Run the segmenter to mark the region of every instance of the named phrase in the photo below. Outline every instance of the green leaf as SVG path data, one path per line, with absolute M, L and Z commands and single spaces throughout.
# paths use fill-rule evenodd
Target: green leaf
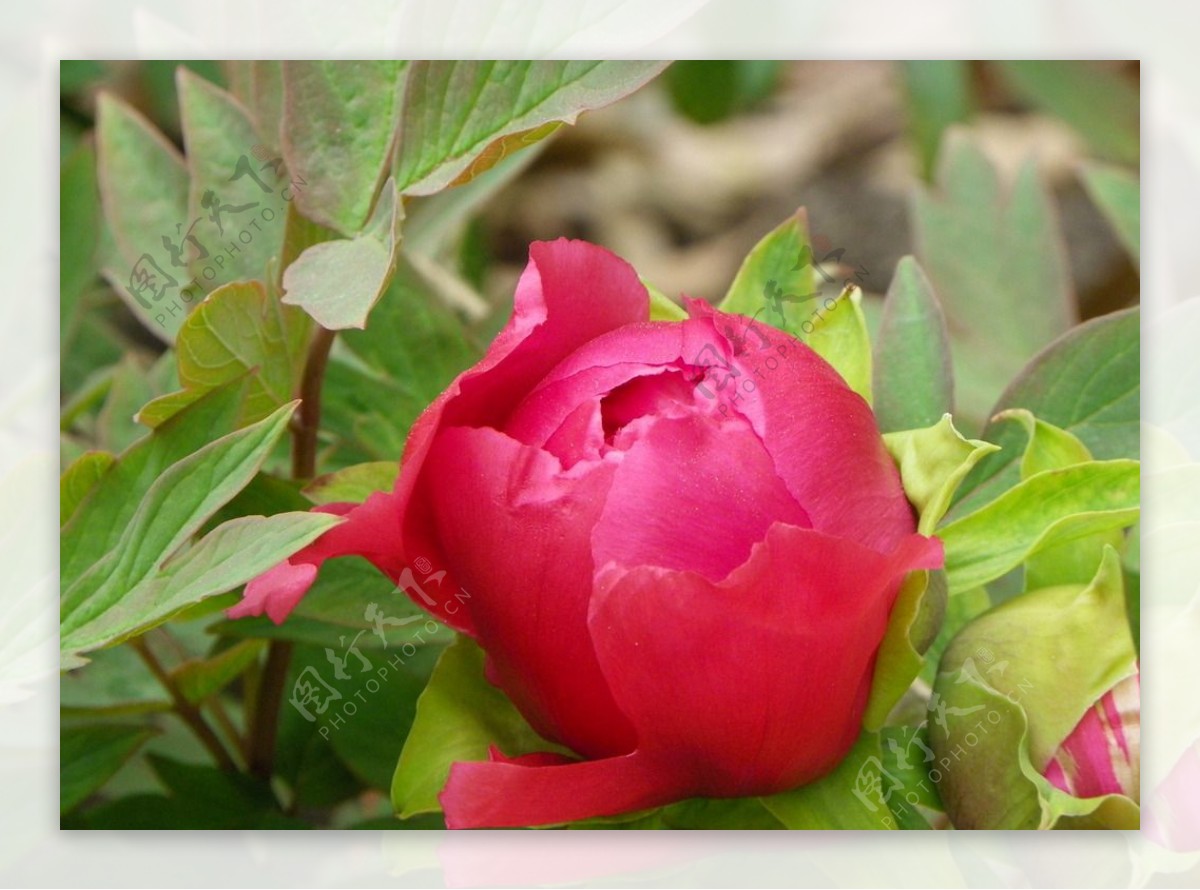
M 295 404 L 282 408 L 266 420 L 226 436 L 173 464 L 150 486 L 117 542 L 63 591 L 61 613 L 62 648 L 65 656 L 101 646 L 143 629 L 204 598 L 237 587 L 312 540 L 340 519 L 320 514 L 288 514 L 267 518 L 232 520 L 175 559 L 170 558 L 220 506 L 247 484 L 284 430 Z
M 907 102 L 909 132 L 914 142 L 923 177 L 928 180 L 932 176 L 943 134 L 953 124 L 967 121 L 972 109 L 972 100 L 970 92 L 970 63 L 962 60 L 915 60 L 901 62 Z
M 322 242 L 309 247 L 283 272 L 284 303 L 300 307 L 326 329 L 365 328 L 368 314 L 387 288 L 396 266 L 403 209 L 393 183 L 390 179 L 384 186 L 370 219 L 361 233 L 353 238 Z
M 880 739 L 877 733 L 863 733 L 848 754 L 834 770 L 824 777 L 794 790 L 760 798 L 764 806 L 789 829 L 822 829 L 889 830 L 897 827 L 882 792 Z
M 875 342 L 873 387 L 875 415 L 883 432 L 915 429 L 935 425 L 941 417 L 953 410 L 953 378 L 949 343 L 944 316 L 931 284 L 914 258 L 906 256 L 900 260 L 883 304 L 883 317 Z
M 361 659 L 348 650 L 362 641 L 353 634 L 345 634 L 335 646 L 327 648 L 303 647 L 296 650 L 288 708 L 305 723 L 297 708 L 295 689 L 303 690 L 306 684 L 319 682 L 335 693 L 324 713 L 317 713 L 315 705 L 309 704 L 319 740 L 330 745 L 350 771 L 370 787 L 386 791 L 390 787 L 397 762 L 413 721 L 418 699 L 426 685 L 441 648 L 436 646 L 402 647 L 395 649 L 359 649 Z M 331 657 L 344 659 L 343 677 L 339 678 L 331 667 Z M 449 631 L 444 631 L 444 640 L 450 638 Z
M 1108 530 L 1130 526 L 1137 520 L 1139 505 L 1139 464 L 1132 460 L 1093 461 L 1038 473 L 1009 490 L 985 507 L 945 526 L 938 532 L 946 548 L 946 567 L 951 596 L 993 581 L 1046 548 Z
M 939 788 L 956 828 L 1053 828 L 1062 818 L 1107 821 L 1112 828 L 1137 828 L 1137 807 L 1128 799 L 1070 797 L 1052 786 L 1041 773 L 1090 706 L 1135 668 L 1134 646 L 1127 630 L 1119 557 L 1109 548 L 1091 584 L 1060 586 L 1027 592 L 977 618 L 956 637 L 943 658 L 934 687 L 938 716 L 929 726 L 930 742 L 944 770 Z M 988 732 L 977 732 L 981 715 Z
M 1140 318 L 1137 308 L 1090 320 L 1072 330 L 1039 354 L 1005 390 L 992 413 L 1021 407 L 1078 438 L 1097 459 L 1136 458 L 1139 452 L 1140 418 Z M 1024 436 L 1019 426 L 994 420 L 984 430 L 983 437 L 1001 446 L 1002 451 L 983 460 L 962 485 L 953 515 L 957 517 L 991 500 L 1020 480 L 1018 462 L 1024 451 Z
M 66 596 L 81 597 L 96 589 L 82 607 L 74 606 L 63 615 L 61 644 L 70 664 L 77 664 L 76 654 L 119 642 L 151 629 L 195 604 L 243 585 L 313 541 L 342 520 L 338 517 L 309 513 L 285 513 L 270 517 L 241 517 L 218 526 L 194 546 L 173 557 L 168 557 L 158 570 L 148 574 L 133 586 L 114 584 L 108 576 L 91 583 L 88 574 Z M 99 564 L 104 570 L 116 559 Z
M 426 407 L 449 386 L 456 376 L 477 362 L 482 350 L 465 333 L 462 322 L 435 297 L 426 276 L 411 265 L 406 255 L 402 253 L 390 287 L 372 314 L 372 323 L 364 330 L 348 330 L 340 336 L 326 373 L 323 425 L 334 439 L 335 453 L 326 457 L 323 466 L 344 466 L 367 461 L 396 461 L 403 449 L 409 427 Z
M 1137 164 L 1140 152 L 1140 96 L 1136 81 L 1100 64 L 1089 61 L 1063 60 L 1015 60 L 994 63 L 1011 89 L 1021 98 L 1061 119 L 1079 134 L 1096 154 L 1108 160 Z
M 483 670 L 484 652 L 469 638 L 459 636 L 443 653 L 425 690 L 418 699 L 415 720 L 398 762 L 391 788 L 393 809 L 401 818 L 441 810 L 437 798 L 447 779 L 451 765 L 457 761 L 487 760 L 489 745 L 496 745 L 508 756 L 544 751 L 570 753 L 538 736 L 502 692 L 485 680 Z
M 176 667 L 171 674 L 177 688 L 188 701 L 194 704 L 201 703 L 221 691 L 255 663 L 266 645 L 262 640 L 243 640 L 208 658 L 190 660 Z
M 981 425 L 1002 388 L 1036 352 L 1073 325 L 1075 314 L 1066 259 L 1051 203 L 1032 162 L 1024 163 L 1011 187 L 1003 188 L 994 165 L 961 132 L 951 131 L 940 159 L 936 193 L 920 187 L 915 196 L 913 219 L 918 256 L 940 298 L 952 336 L 958 420 L 969 427 Z
M 145 433 L 135 420 L 138 409 L 154 396 L 155 392 L 147 370 L 139 359 L 132 355 L 126 355 L 112 370 L 108 394 L 96 421 L 95 435 L 96 443 L 102 448 L 111 452 L 122 452 Z
M 1093 460 L 1093 456 L 1080 440 L 1066 431 L 1035 417 L 1032 412 L 1016 407 L 999 412 L 993 418 L 994 422 L 1014 421 L 1023 428 L 1029 440 L 1020 463 L 1020 479 L 1024 481 L 1040 472 L 1062 468 Z
M 60 583 L 64 590 L 114 548 L 150 487 L 170 466 L 235 428 L 234 421 L 242 396 L 242 383 L 234 383 L 211 393 L 127 449 L 93 487 L 63 529 L 60 544 Z
M 801 323 L 809 319 L 814 302 L 818 300 L 811 263 L 805 264 L 805 259 L 810 259 L 807 212 L 803 208 L 761 239 L 743 261 L 728 292 L 718 307 L 721 311 L 741 314 L 748 317 L 759 317 L 779 328 L 795 334 L 799 331 Z M 774 293 L 781 295 L 778 303 L 769 301 Z
M 282 63 L 277 60 L 235 60 L 224 63 L 228 71 L 229 88 L 234 97 L 250 111 L 259 137 L 274 156 L 279 155 L 281 122 L 283 115 L 284 89 Z
M 1087 191 L 1112 227 L 1118 238 L 1127 249 L 1136 264 L 1140 264 L 1140 180 L 1136 173 L 1120 167 L 1091 163 L 1083 167 L 1082 178 Z
M 947 511 L 957 488 L 975 465 L 988 454 L 996 451 L 997 447 L 987 442 L 964 438 L 955 427 L 950 415 L 946 414 L 935 424 L 926 428 L 884 434 L 884 442 L 899 469 L 906 496 L 918 513 L 918 533 L 932 535 Z
M 392 490 L 399 473 L 399 464 L 396 460 L 358 464 L 317 478 L 304 489 L 304 494 L 316 503 L 323 504 L 342 502 L 362 503 L 374 492 Z
M 64 814 L 73 809 L 104 785 L 145 742 L 157 733 L 154 729 L 142 726 L 118 724 L 94 724 L 62 729 L 60 736 L 60 809 Z
M 163 244 L 162 237 L 173 235 L 177 224 L 188 222 L 188 173 L 181 155 L 147 120 L 122 101 L 104 92 L 99 98 L 97 121 L 97 155 L 100 191 L 106 217 L 119 253 L 120 266 L 104 270 L 107 278 L 148 330 L 170 343 L 186 312 L 166 313 L 165 307 L 179 304 L 181 286 L 186 286 L 189 276 L 171 263 L 171 254 Z M 154 275 L 153 285 L 147 290 L 131 279 L 136 269 Z M 159 316 L 165 317 L 162 324 L 155 320 Z
M 662 291 L 644 279 L 640 280 L 645 287 L 650 297 L 650 321 L 681 321 L 688 318 L 687 312 L 678 304 L 665 295 Z
M 288 201 L 303 183 L 289 184 L 286 169 L 270 167 L 271 158 L 259 158 L 264 152 L 248 112 L 229 94 L 181 66 L 177 79 L 190 182 L 186 217 L 175 220 L 169 230 L 177 244 L 189 230 L 203 249 L 183 244 L 189 272 L 202 292 L 241 279 L 266 281 L 269 262 L 279 259 Z M 175 223 L 182 224 L 176 233 Z
M 1025 589 L 1032 589 L 1070 583 L 1088 583 L 1092 578 L 1107 546 L 1121 549 L 1123 537 L 1121 529 L 1109 529 L 1089 536 L 1044 549 L 1027 560 L 1025 568 Z M 1035 417 L 1025 409 L 1012 409 L 996 414 L 995 421 L 1012 420 L 1020 423 L 1030 438 L 1020 465 L 1022 481 L 1044 471 L 1058 469 L 1092 461 L 1092 454 L 1076 437 Z
M 581 112 L 606 105 L 638 88 L 666 67 L 664 62 L 600 61 L 418 61 L 410 67 L 395 168 L 398 189 L 405 194 L 431 194 L 454 182 L 489 145 L 503 138 L 534 131 L 547 136 L 547 123 L 560 122 L 573 123 Z
M 89 451 L 73 462 L 63 474 L 60 480 L 60 525 L 64 525 L 74 514 L 76 510 L 97 483 L 115 464 L 116 458 L 108 452 L 96 451 Z
M 357 233 L 367 220 L 391 154 L 409 62 L 395 60 L 349 61 L 284 61 L 283 146 L 288 169 L 307 184 L 296 196 L 296 206 L 306 217 L 349 236 Z
M 800 338 L 837 370 L 849 387 L 870 403 L 872 399 L 871 385 L 872 377 L 871 345 L 861 307 L 862 294 L 858 287 L 848 286 L 836 300 L 824 299 L 808 321 L 802 323 Z
M 248 382 L 245 400 L 237 422 L 241 426 L 261 420 L 293 397 L 302 374 L 311 322 L 305 312 L 283 305 L 258 281 L 246 281 L 223 285 L 212 292 L 191 314 L 177 335 L 178 374 L 186 392 L 171 393 L 144 406 L 137 419 L 152 428 L 208 391 L 245 376 Z

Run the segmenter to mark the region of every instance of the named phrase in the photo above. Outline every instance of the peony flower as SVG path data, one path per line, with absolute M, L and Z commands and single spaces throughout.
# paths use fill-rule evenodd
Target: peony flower
M 748 796 L 784 791 L 825 775 L 845 756 L 859 734 L 876 655 L 899 584 L 908 571 L 942 564 L 941 542 L 915 534 L 915 518 L 867 403 L 821 358 L 790 335 L 690 300 L 683 322 L 650 321 L 648 293 L 630 266 L 599 246 L 563 240 L 534 244 L 516 292 L 513 317 L 478 364 L 460 375 L 413 425 L 395 490 L 331 509 L 347 518 L 315 543 L 249 585 L 234 615 L 262 614 L 281 622 L 308 588 L 325 558 L 353 554 L 369 559 L 438 619 L 476 640 L 487 654 L 487 674 L 543 737 L 574 751 L 575 758 L 547 753 L 454 764 L 441 798 L 449 827 L 517 826 L 556 823 L 662 805 L 692 796 Z M 437 584 L 418 584 L 413 564 L 445 572 Z

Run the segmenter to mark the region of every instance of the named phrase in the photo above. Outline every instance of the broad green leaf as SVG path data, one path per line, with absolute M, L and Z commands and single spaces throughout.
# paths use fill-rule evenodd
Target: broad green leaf
M 814 309 L 809 320 L 801 323 L 800 338 L 837 370 L 849 387 L 870 403 L 872 399 L 871 385 L 872 377 L 871 347 L 861 306 L 862 294 L 858 287 L 851 285 L 835 300 L 826 298 Z
M 106 276 L 147 329 L 169 343 L 187 311 L 180 295 L 191 278 L 182 267 L 174 265 L 163 238 L 174 236 L 177 225 L 188 226 L 188 172 L 178 151 L 135 110 L 106 92 L 98 101 L 97 130 L 97 156 L 100 190 L 105 214 L 117 247 L 120 265 L 105 269 Z
M 1137 828 L 1137 806 L 1130 800 L 1117 801 L 1118 794 L 1099 798 L 1074 798 L 1056 789 L 1041 775 L 1051 758 L 1085 713 L 1102 695 L 1135 669 L 1135 652 L 1125 621 L 1119 557 L 1109 548 L 1091 584 L 1058 586 L 1027 592 L 977 618 L 956 637 L 943 658 L 933 690 L 939 705 L 929 727 L 930 743 L 944 772 L 938 787 L 956 828 L 1050 828 L 1065 819 L 1061 827 L 1086 827 L 1071 820 L 1086 820 L 1115 828 Z M 978 732 L 981 717 L 988 731 Z
M 218 526 L 197 544 L 175 556 L 168 557 L 162 566 L 125 591 L 100 588 L 97 595 L 86 601 L 85 617 L 75 617 L 82 611 L 77 608 L 63 615 L 62 645 L 68 664 L 75 665 L 77 653 L 116 643 L 150 629 L 202 601 L 240 587 L 313 541 L 342 520 L 338 517 L 311 513 L 287 513 L 269 517 L 241 517 Z
M 792 791 L 760 798 L 764 806 L 789 829 L 824 829 L 889 830 L 896 828 L 895 822 L 883 792 L 884 788 L 880 771 L 880 739 L 877 733 L 864 732 L 849 753 L 833 771 L 824 777 Z
M 194 704 L 202 702 L 219 692 L 244 672 L 251 664 L 255 663 L 266 645 L 262 640 L 245 640 L 234 644 L 220 652 L 207 658 L 190 660 L 180 665 L 171 672 L 172 679 L 184 698 Z
M 814 306 L 819 303 L 820 295 L 814 284 L 806 211 L 802 207 L 798 212 L 761 239 L 744 260 L 728 292 L 718 307 L 722 311 L 758 318 L 794 335 L 799 336 L 801 323 L 808 320 Z
M 355 465 L 317 478 L 304 489 L 305 495 L 318 504 L 345 502 L 361 503 L 374 492 L 392 490 L 399 473 L 399 461 L 381 461 Z
M 970 63 L 962 60 L 914 60 L 901 62 L 907 103 L 909 132 L 914 143 L 923 177 L 928 180 L 932 176 L 943 135 L 952 124 L 965 122 L 971 113 L 972 105 L 970 90 Z
M 995 414 L 1011 408 L 1025 408 L 1040 419 L 1076 436 L 1097 459 L 1136 458 L 1139 452 L 1140 410 L 1140 316 L 1137 308 L 1093 319 L 1075 328 L 1039 354 L 1006 389 L 991 413 Z M 1019 425 L 995 421 L 986 426 L 982 437 L 1001 446 L 1002 451 L 985 459 L 964 482 L 952 515 L 957 517 L 989 501 L 1019 481 L 1018 463 L 1023 453 L 1024 437 Z
M 88 451 L 70 465 L 60 478 L 60 525 L 65 525 L 95 485 L 112 467 L 116 460 L 115 456 L 107 452 L 99 451 Z
M 938 532 L 946 548 L 946 567 L 951 596 L 993 581 L 1046 548 L 1101 532 L 1130 526 L 1137 520 L 1139 505 L 1139 464 L 1133 460 L 1092 461 L 1037 474 L 1015 486 L 982 508 L 945 526 Z
M 1135 263 L 1140 265 L 1140 181 L 1136 173 L 1119 167 L 1092 163 L 1085 165 L 1082 172 L 1082 179 L 1088 192 L 1112 227 L 1120 241 L 1129 251 Z
M 1033 589 L 1071 583 L 1086 583 L 1091 580 L 1107 546 L 1120 549 L 1124 533 L 1119 529 L 1111 529 L 1045 549 L 1029 558 L 1025 566 L 1025 589 Z M 1086 446 L 1070 433 L 1036 418 L 1025 409 L 1012 409 L 996 414 L 995 421 L 1011 420 L 1020 424 L 1030 438 L 1020 465 L 1021 479 L 1025 480 L 1040 472 L 1062 468 L 1091 461 L 1092 457 Z
M 151 578 L 168 558 L 200 527 L 205 520 L 249 481 L 283 432 L 295 406 L 293 402 L 262 422 L 220 438 L 171 465 L 152 483 L 111 550 L 107 551 L 73 582 L 63 588 L 61 624 L 64 646 L 72 634 L 121 602 L 142 582 Z
M 365 328 L 367 315 L 386 290 L 396 266 L 403 209 L 393 183 L 390 179 L 384 186 L 370 219 L 361 233 L 352 238 L 321 242 L 309 247 L 285 270 L 283 275 L 284 303 L 300 307 L 326 329 Z
M 145 742 L 156 734 L 155 730 L 146 726 L 118 724 L 94 724 L 62 729 L 60 736 L 60 809 L 64 814 L 77 806 L 104 785 Z
M 63 528 L 60 543 L 60 580 L 63 591 L 71 586 L 87 570 L 113 550 L 152 484 L 173 464 L 234 429 L 234 421 L 241 401 L 243 384 L 239 382 L 215 391 L 163 424 L 159 429 L 130 446 L 95 485 Z
M 260 420 L 294 397 L 298 387 L 312 323 L 302 311 L 281 304 L 259 281 L 234 282 L 217 288 L 193 311 L 177 335 L 178 374 L 186 392 L 169 394 L 143 407 L 138 419 L 152 428 L 206 392 L 246 375 L 248 392 L 238 420 L 239 427 Z
M 964 438 L 955 427 L 951 415 L 945 414 L 938 422 L 927 428 L 884 434 L 884 442 L 899 469 L 906 496 L 918 513 L 918 533 L 932 535 L 949 508 L 956 490 L 973 467 L 988 454 L 996 451 L 997 447 L 987 442 Z
M 1052 205 L 1032 162 L 1023 165 L 1011 186 L 1002 186 L 995 167 L 962 132 L 951 131 L 940 159 L 936 191 L 917 188 L 913 216 L 918 258 L 939 295 L 951 336 L 958 420 L 969 428 L 980 426 L 1000 392 L 1033 355 L 1072 325 L 1075 315 L 1066 259 Z
M 299 179 L 290 183 L 286 169 L 264 151 L 248 113 L 231 95 L 182 67 L 177 78 L 190 181 L 186 219 L 177 220 L 182 226 L 170 229 L 196 285 L 203 292 L 232 281 L 246 279 L 266 281 L 269 263 L 280 256 L 287 204 L 304 185 Z M 196 240 L 194 244 L 181 241 L 189 231 Z
M 401 109 L 401 100 L 409 62 L 395 60 L 349 61 L 284 61 L 283 147 L 288 169 L 307 184 L 296 196 L 296 206 L 309 218 L 349 236 L 357 233 L 367 220 L 390 156 Z
M 1015 60 L 992 63 L 1002 71 L 1003 79 L 1019 97 L 1060 118 L 1077 132 L 1101 158 L 1136 165 L 1140 152 L 1140 97 L 1136 81 L 1096 62 L 1081 60 Z
M 546 125 L 555 122 L 573 123 L 581 112 L 606 105 L 637 89 L 667 66 L 662 62 L 604 61 L 414 61 L 409 72 L 395 166 L 397 186 L 403 194 L 431 194 L 454 182 L 491 144 L 503 138 L 534 131 L 546 136 Z
M 882 321 L 874 342 L 873 405 L 880 429 L 885 432 L 916 429 L 936 424 L 941 417 L 953 410 L 953 377 L 947 330 L 941 308 L 931 284 L 914 258 L 905 255 L 899 262 L 883 305 Z
M 444 786 L 452 763 L 460 761 L 487 760 L 489 746 L 496 745 L 508 756 L 543 751 L 570 753 L 538 737 L 502 692 L 484 678 L 483 653 L 473 641 L 460 635 L 443 653 L 425 690 L 418 699 L 415 720 L 398 762 L 391 788 L 393 810 L 402 818 L 422 813 L 441 811 L 437 796 Z

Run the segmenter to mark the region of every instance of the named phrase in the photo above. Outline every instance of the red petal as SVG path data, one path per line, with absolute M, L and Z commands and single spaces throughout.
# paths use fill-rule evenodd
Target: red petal
M 491 674 L 539 733 L 591 757 L 631 751 L 634 740 L 628 724 L 615 705 L 597 664 L 586 624 L 593 574 L 590 537 L 611 482 L 612 465 L 589 463 L 566 475 L 554 457 L 493 430 L 455 428 L 443 431 L 430 453 L 427 480 L 438 496 L 433 504 L 436 532 L 465 590 L 479 641 L 489 656 Z
M 815 779 L 839 763 L 858 735 L 876 654 L 899 583 L 906 572 L 942 564 L 940 541 L 912 535 L 888 556 L 812 530 L 776 524 L 742 567 L 717 584 L 695 573 L 641 567 L 627 571 L 611 567 L 600 570 L 589 621 L 600 664 L 617 701 L 638 732 L 638 751 L 668 755 L 687 770 L 692 782 L 687 794 L 741 796 L 778 792 Z
M 885 447 L 869 405 L 851 390 L 829 364 L 797 339 L 766 324 L 718 312 L 701 301 L 690 300 L 687 306 L 693 317 L 710 319 L 723 335 L 734 355 L 731 368 L 713 368 L 711 386 L 721 405 L 746 417 L 774 459 L 777 473 L 820 531 L 857 541 L 881 553 L 889 552 L 916 529 L 915 516 L 905 497 L 897 469 Z
M 618 465 L 606 505 L 591 539 L 597 567 L 613 561 L 624 567 L 651 566 L 696 571 L 710 579 L 719 581 L 748 559 L 752 546 L 762 541 L 775 521 L 808 528 L 811 524 L 805 511 L 799 507 L 777 476 L 760 439 L 740 418 L 728 421 L 693 415 L 676 419 L 660 418 L 650 423 L 645 433 L 634 441 Z
M 455 763 L 440 797 L 448 829 L 521 827 L 550 824 L 625 813 L 669 803 L 677 799 L 680 779 L 668 763 L 654 763 L 638 753 L 626 756 L 558 765 L 541 765 L 533 756 L 512 761 Z

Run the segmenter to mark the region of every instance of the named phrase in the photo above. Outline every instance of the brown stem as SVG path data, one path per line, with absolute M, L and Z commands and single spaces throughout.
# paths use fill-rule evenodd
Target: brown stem
M 274 640 L 270 644 L 255 709 L 248 717 L 250 726 L 249 769 L 252 774 L 268 780 L 272 774 L 280 712 L 293 646 L 290 641 Z
M 249 730 L 248 760 L 251 773 L 264 778 L 272 776 L 279 719 L 293 646 L 289 641 L 273 640 L 269 645 L 266 662 L 252 710 L 247 715 Z M 293 428 L 292 475 L 295 480 L 304 481 L 315 477 L 317 444 L 321 412 L 321 390 L 330 352 L 336 335 L 335 331 L 318 326 L 311 342 L 303 371 L 298 394 L 301 401 Z
M 144 639 L 136 638 L 131 641 L 131 645 L 171 697 L 175 713 L 185 722 L 212 756 L 219 767 L 227 771 L 236 771 L 235 763 L 217 735 L 209 726 L 196 706 L 186 699 L 169 674 L 148 647 Z
M 292 475 L 295 480 L 309 480 L 315 475 L 317 443 L 321 411 L 321 389 L 330 351 L 337 332 L 318 326 L 310 346 L 298 394 L 301 400 L 293 432 Z

